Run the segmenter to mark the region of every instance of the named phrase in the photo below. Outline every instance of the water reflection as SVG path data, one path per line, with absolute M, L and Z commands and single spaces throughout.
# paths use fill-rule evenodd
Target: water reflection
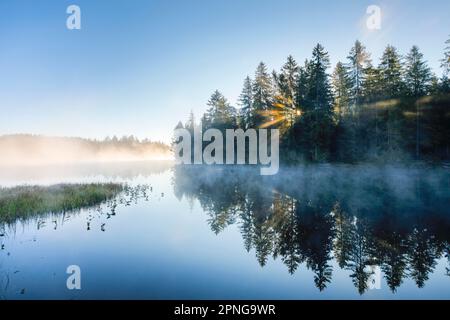
M 369 298 L 370 283 L 379 268 L 391 292 L 401 297 L 413 282 L 420 288 L 426 286 L 431 289 L 425 297 L 448 297 L 447 287 L 436 288 L 436 279 L 445 283 L 450 273 L 450 213 L 449 209 L 450 173 L 443 169 L 382 168 L 362 166 L 312 166 L 281 171 L 277 176 L 259 176 L 259 170 L 248 169 L 201 167 L 177 167 L 164 174 L 141 180 L 138 168 L 126 182 L 128 186 L 120 195 L 90 208 L 49 214 L 0 224 L 0 298 L 151 298 L 236 298 L 236 292 L 243 292 L 241 298 L 318 297 L 353 297 L 359 293 Z M 87 272 L 86 289 L 79 292 L 67 291 L 64 286 L 66 280 L 65 267 L 79 262 Z M 201 288 L 206 279 L 213 279 L 214 286 Z M 113 169 L 110 175 L 101 177 L 100 181 L 107 181 L 116 176 Z M 85 176 L 73 176 L 74 181 L 85 180 Z M 271 279 L 270 290 L 263 290 Z M 248 258 L 259 263 L 247 264 Z M 253 273 L 260 277 L 251 280 Z M 298 280 L 304 276 L 307 283 Z M 263 296 L 259 292 L 270 292 Z
M 100 163 L 90 163 L 80 164 L 29 166 L 4 166 L 0 167 L 0 185 L 5 186 L 12 186 L 24 184 L 52 184 L 64 182 L 65 183 L 92 181 L 111 181 L 115 180 L 128 181 L 142 177 L 147 177 L 158 174 L 162 174 L 173 166 L 173 163 L 169 161 L 143 161 L 141 162 Z
M 250 251 L 254 249 L 259 264 L 264 267 L 270 257 L 281 259 L 291 274 L 303 265 L 314 273 L 314 284 L 321 291 L 327 288 L 333 278 L 333 259 L 337 262 L 338 268 L 350 271 L 350 278 L 358 292 L 362 294 L 367 291 L 370 277 L 373 273 L 373 265 L 380 268 L 391 291 L 395 292 L 408 277 L 414 280 L 418 288 L 422 288 L 435 268 L 438 260 L 445 257 L 449 260 L 449 265 L 446 269 L 448 276 L 450 269 L 449 242 L 450 232 L 450 173 L 443 169 L 424 169 L 330 166 L 319 167 L 315 166 L 282 171 L 277 177 L 260 177 L 257 170 L 184 167 L 177 167 L 174 172 L 174 192 L 179 199 L 186 197 L 192 201 L 197 199 L 208 216 L 208 224 L 216 235 L 232 224 L 239 224 L 245 250 Z
M 35 230 L 50 228 L 54 231 L 61 229 L 70 221 L 78 219 L 84 219 L 85 227 L 85 231 L 95 231 L 106 232 L 108 229 L 108 222 L 112 219 L 123 209 L 132 205 L 136 205 L 140 201 L 149 202 L 153 197 L 153 187 L 148 184 L 138 184 L 134 185 L 124 185 L 123 190 L 115 196 L 90 207 L 82 207 L 67 211 L 51 212 L 45 214 L 20 217 L 13 221 L 10 220 L 4 221 L 0 218 L 0 258 L 2 258 L 2 254 L 9 258 L 16 241 L 8 242 L 13 248 L 8 247 L 7 240 L 14 240 L 19 232 L 27 229 L 27 233 L 31 233 Z M 18 274 L 22 270 L 10 270 L 2 268 L 2 260 L 0 259 L 0 299 L 1 300 L 11 294 L 10 289 L 14 275 Z M 19 290 L 19 295 L 25 295 L 27 291 L 25 287 Z M 30 259 L 29 264 L 32 266 L 37 261 Z M 35 234 L 30 241 L 37 242 Z

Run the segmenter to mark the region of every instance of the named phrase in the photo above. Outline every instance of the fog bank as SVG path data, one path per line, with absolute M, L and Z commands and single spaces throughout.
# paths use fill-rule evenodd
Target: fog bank
M 29 135 L 10 135 L 6 136 L 0 136 L 0 165 L 31 165 L 64 164 L 107 162 L 142 161 L 171 159 L 170 147 L 162 143 L 145 140 L 141 141 L 133 137 L 125 137 L 120 139 L 114 138 L 108 138 L 102 141 L 77 138 L 49 137 Z

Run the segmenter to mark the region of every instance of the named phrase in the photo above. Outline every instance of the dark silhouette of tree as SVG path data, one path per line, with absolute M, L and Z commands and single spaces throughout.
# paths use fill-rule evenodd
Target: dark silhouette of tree
M 351 50 L 347 58 L 349 59 L 348 68 L 348 76 L 350 87 L 349 93 L 351 102 L 350 104 L 353 112 L 358 112 L 362 102 L 363 98 L 363 93 L 364 83 L 366 79 L 367 68 L 370 64 L 370 56 L 367 52 L 365 47 L 357 40 Z
M 296 200 L 290 197 L 277 194 L 274 200 L 274 208 L 275 232 L 277 236 L 275 242 L 274 257 L 281 256 L 282 260 L 288 268 L 289 273 L 293 274 L 304 259 L 299 253 L 298 234 L 297 226 L 296 209 L 298 204 Z
M 371 265 L 373 260 L 371 254 L 371 250 L 372 240 L 366 222 L 355 217 L 352 223 L 352 247 L 350 251 L 347 265 L 347 269 L 352 271 L 351 277 L 353 283 L 361 296 L 368 288 L 368 281 L 371 274 L 366 268 Z
M 415 281 L 418 287 L 420 288 L 424 287 L 425 283 L 436 266 L 436 259 L 439 257 L 437 249 L 432 239 L 429 235 L 427 229 L 414 229 L 409 238 L 409 251 L 408 258 L 410 266 L 410 275 Z
M 252 128 L 256 127 L 254 123 L 252 123 L 254 111 L 253 106 L 252 82 L 249 76 L 247 76 L 244 81 L 244 85 L 241 94 L 239 98 L 239 103 L 241 107 L 241 121 L 240 126 L 245 129 Z
M 327 284 L 331 282 L 332 274 L 332 268 L 329 262 L 331 258 L 332 243 L 334 230 L 333 227 L 332 217 L 320 207 L 313 207 L 310 205 L 297 206 L 298 232 L 299 252 L 304 256 L 308 268 L 312 270 L 315 274 L 314 278 L 314 282 L 317 288 L 322 291 L 326 288 Z
M 340 121 L 343 116 L 350 113 L 350 95 L 349 95 L 351 83 L 348 75 L 348 71 L 344 64 L 339 61 L 336 66 L 332 75 L 332 81 L 334 97 L 334 111 Z
M 226 129 L 231 129 L 236 128 L 237 124 L 236 116 L 237 114 L 235 108 L 230 105 L 225 97 L 217 90 L 212 94 L 212 95 L 207 105 L 210 107 L 203 117 L 202 122 L 205 129 L 211 128 L 215 128 L 223 131 Z
M 336 204 L 333 210 L 334 217 L 335 221 L 335 233 L 334 246 L 333 248 L 335 257 L 338 263 L 340 268 L 345 268 L 350 258 L 352 247 L 352 226 L 353 217 L 349 216 L 350 215 L 344 213 L 339 204 Z
M 406 94 L 416 99 L 425 95 L 429 92 L 431 84 L 432 74 L 430 69 L 423 59 L 423 54 L 419 50 L 417 46 L 413 46 L 410 52 L 406 57 L 405 78 Z M 419 103 L 415 103 L 416 107 L 416 116 L 415 114 L 416 122 L 416 159 L 419 159 L 420 147 L 420 116 Z
M 264 119 L 260 112 L 267 110 L 271 108 L 273 101 L 273 86 L 271 78 L 268 72 L 265 64 L 262 61 L 258 66 L 255 75 L 253 85 L 253 107 L 254 113 L 251 122 L 255 128 L 259 127 L 264 121 Z
M 423 60 L 423 54 L 419 50 L 418 46 L 413 46 L 410 52 L 406 57 L 405 74 L 405 79 L 406 91 L 408 95 L 417 98 L 426 95 L 429 91 L 432 74 L 430 69 L 427 65 L 426 61 Z
M 234 223 L 240 227 L 245 249 L 250 253 L 254 248 L 257 261 L 261 266 L 265 266 L 270 256 L 281 260 L 286 266 L 289 273 L 295 273 L 303 264 L 314 273 L 313 281 L 319 290 L 324 290 L 332 280 L 332 259 L 334 258 L 340 268 L 351 271 L 350 278 L 360 295 L 367 291 L 372 272 L 370 267 L 376 265 L 380 267 L 391 291 L 395 292 L 407 277 L 412 278 L 422 288 L 435 267 L 438 260 L 448 255 L 450 222 L 445 204 L 445 192 L 437 192 L 427 184 L 433 179 L 403 178 L 401 187 L 391 181 L 395 177 L 378 173 L 372 179 L 365 176 L 353 178 L 343 169 L 328 175 L 324 169 L 320 175 L 314 174 L 313 169 L 306 169 L 296 172 L 281 173 L 276 179 L 264 179 L 252 170 L 229 169 L 225 171 L 213 167 L 209 169 L 177 167 L 174 173 L 174 187 L 178 197 L 197 198 L 207 215 L 207 221 L 213 233 L 218 233 Z M 416 189 L 415 200 L 398 195 L 410 188 Z M 448 175 L 442 174 L 436 185 L 447 184 Z

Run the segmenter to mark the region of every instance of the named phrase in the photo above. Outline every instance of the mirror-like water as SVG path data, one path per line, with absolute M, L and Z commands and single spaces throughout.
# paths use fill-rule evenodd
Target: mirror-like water
M 48 185 L 63 183 L 107 182 L 126 183 L 128 187 L 119 195 L 94 207 L 67 212 L 58 212 L 0 223 L 0 299 L 101 299 L 105 298 L 146 299 L 397 299 L 411 298 L 450 299 L 450 172 L 446 169 L 357 166 L 311 166 L 281 170 L 277 176 L 259 176 L 259 170 L 247 169 L 203 167 L 173 167 L 167 163 L 144 163 L 138 164 L 27 168 L 1 168 L 0 185 L 4 187 L 27 184 Z M 81 268 L 81 290 L 68 290 L 66 268 L 75 264 Z

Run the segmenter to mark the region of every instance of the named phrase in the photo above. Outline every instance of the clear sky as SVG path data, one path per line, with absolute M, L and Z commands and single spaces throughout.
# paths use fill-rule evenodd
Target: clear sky
M 319 41 L 329 51 L 333 65 L 339 60 L 344 60 L 354 41 L 359 38 L 372 54 L 373 59 L 376 64 L 386 44 L 394 44 L 404 55 L 414 43 L 418 45 L 435 71 L 440 75 L 439 61 L 443 56 L 444 43 L 450 34 L 450 0 L 421 1 L 413 0 L 344 0 L 340 1 L 318 0 L 311 1 L 289 0 L 82 0 L 0 0 L 0 134 L 23 133 L 100 138 L 110 135 L 133 135 L 168 142 L 177 121 L 186 119 L 191 108 L 198 117 L 206 110 L 206 102 L 213 91 L 218 88 L 235 105 L 245 76 L 252 75 L 259 61 L 265 61 L 271 70 L 280 68 L 289 53 L 300 62 L 309 57 L 313 46 Z M 371 31 L 366 28 L 366 8 L 373 3 L 383 9 L 381 30 Z M 67 30 L 66 25 L 66 9 L 71 3 L 81 7 L 81 30 Z

